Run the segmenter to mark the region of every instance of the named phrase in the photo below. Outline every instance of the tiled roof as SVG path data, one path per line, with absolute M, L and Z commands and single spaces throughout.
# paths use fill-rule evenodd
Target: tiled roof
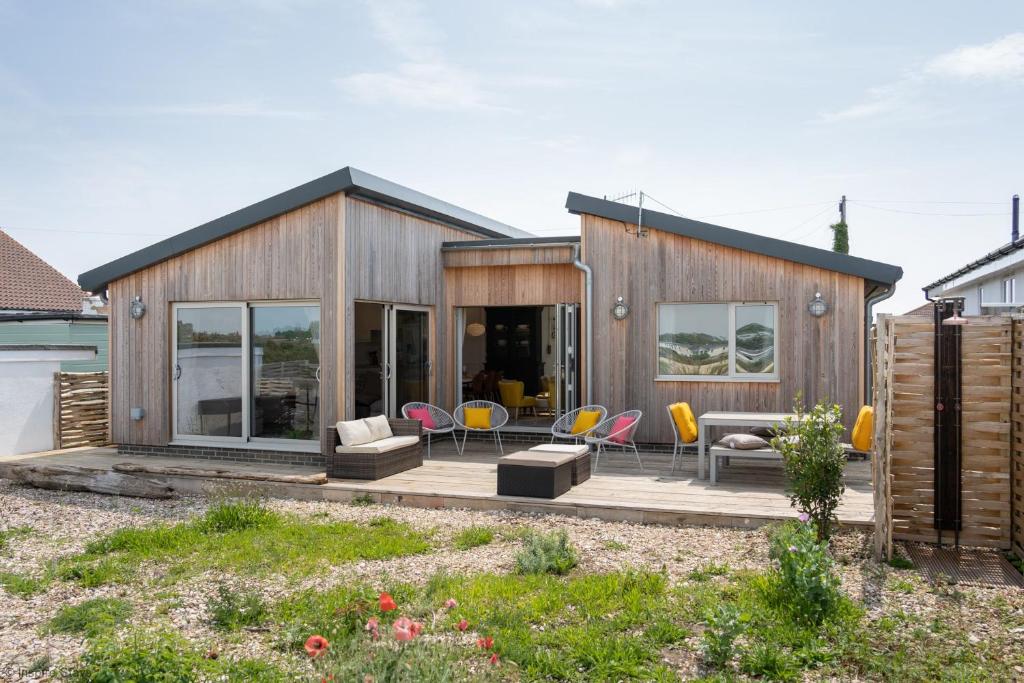
M 918 307 L 904 313 L 903 316 L 919 316 L 934 317 L 935 304 L 931 302 L 926 302 Z
M 70 280 L 0 229 L 0 310 L 81 311 L 85 293 Z

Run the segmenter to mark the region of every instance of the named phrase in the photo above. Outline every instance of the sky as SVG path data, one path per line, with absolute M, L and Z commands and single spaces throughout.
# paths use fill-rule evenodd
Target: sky
M 614 197 L 642 189 L 648 206 L 725 226 L 827 248 L 840 196 L 847 195 L 851 253 L 905 268 L 895 296 L 877 310 L 903 312 L 923 303 L 921 287 L 1010 240 L 1010 196 L 1024 190 L 1024 2 L 684 2 L 660 0 L 449 1 L 186 0 L 137 2 L 0 0 L 0 226 L 69 277 L 348 164 L 532 232 L 547 235 L 578 233 L 579 219 L 563 209 L 567 191 Z

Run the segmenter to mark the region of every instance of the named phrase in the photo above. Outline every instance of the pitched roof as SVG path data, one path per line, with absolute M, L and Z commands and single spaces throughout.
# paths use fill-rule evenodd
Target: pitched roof
M 340 192 L 445 223 L 488 238 L 527 237 L 529 233 L 352 167 L 347 167 L 281 193 L 149 246 L 80 275 L 78 281 L 82 288 L 91 292 L 102 292 L 109 282 L 245 229 L 323 198 Z
M 85 293 L 66 277 L 0 229 L 0 310 L 24 310 L 81 312 Z
M 1021 249 L 1024 249 L 1024 237 L 1016 241 L 1006 244 L 978 259 L 966 265 L 954 272 L 939 279 L 934 282 L 927 285 L 921 288 L 926 292 L 970 273 L 977 269 L 994 262 Z
M 874 283 L 891 286 L 902 278 L 903 272 L 900 267 L 805 245 L 737 230 L 651 210 L 645 208 L 641 214 L 644 227 L 657 229 L 692 238 L 859 277 Z M 570 213 L 593 215 L 621 222 L 637 224 L 639 213 L 638 207 L 571 192 L 567 196 L 566 207 Z

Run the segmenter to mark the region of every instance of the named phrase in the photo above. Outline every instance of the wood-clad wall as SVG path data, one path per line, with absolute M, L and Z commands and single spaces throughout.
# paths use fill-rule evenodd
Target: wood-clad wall
M 447 341 L 438 337 L 435 331 L 447 329 L 448 317 L 443 301 L 444 271 L 441 249 L 442 242 L 480 239 L 476 235 L 456 228 L 348 196 L 346 200 L 346 248 L 345 319 L 349 329 L 354 329 L 354 301 L 365 301 L 430 306 L 432 337 L 430 344 L 434 401 L 445 395 L 449 384 L 447 354 L 438 350 Z M 346 383 L 354 382 L 354 334 L 345 336 L 344 375 Z M 346 397 L 344 414 L 347 419 L 354 416 L 353 396 L 349 391 Z
M 514 248 L 451 248 L 443 251 L 444 267 L 512 266 L 517 265 L 569 264 L 573 262 L 573 246 L 563 245 L 533 245 Z
M 337 392 L 325 391 L 320 398 L 324 429 L 335 420 L 337 394 L 344 390 L 336 374 L 337 338 L 343 332 L 335 314 L 339 293 L 339 262 L 337 245 L 344 228 L 344 200 L 336 194 L 110 283 L 110 366 L 112 389 L 111 422 L 112 440 L 119 444 L 164 445 L 170 440 L 171 413 L 170 392 L 172 326 L 171 303 L 182 302 L 247 301 L 299 299 L 320 300 L 321 315 L 321 386 L 337 388 Z M 146 315 L 137 322 L 128 316 L 129 301 L 140 294 L 147 307 Z M 130 421 L 129 410 L 136 406 L 144 408 L 147 416 L 141 421 Z
M 640 239 L 626 230 L 623 223 L 588 215 L 582 215 L 583 260 L 594 270 L 594 400 L 615 412 L 638 408 L 645 413 L 636 439 L 649 442 L 672 442 L 672 434 L 665 406 L 676 401 L 688 401 L 697 414 L 714 410 L 751 411 L 778 411 L 791 409 L 796 392 L 802 391 L 807 404 L 827 398 L 842 405 L 847 426 L 851 425 L 862 403 L 864 340 L 863 316 L 864 282 L 859 278 L 652 229 Z M 695 381 L 657 381 L 657 302 L 735 302 L 739 301 L 779 301 L 779 326 L 776 335 L 779 382 Z M 805 308 L 818 290 L 832 307 L 824 318 L 813 318 Z M 609 312 L 618 296 L 623 296 L 632 309 L 626 320 L 616 322 Z

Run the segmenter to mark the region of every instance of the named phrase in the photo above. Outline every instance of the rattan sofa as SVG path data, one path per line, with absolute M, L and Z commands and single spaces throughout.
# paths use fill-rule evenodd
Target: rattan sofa
M 375 451 L 372 443 L 364 446 L 346 447 L 339 445 L 340 441 L 336 428 L 329 431 L 333 436 L 331 452 L 327 457 L 327 474 L 329 478 L 376 480 L 423 465 L 422 433 L 420 420 L 397 418 L 389 418 L 388 423 L 394 436 L 416 436 L 417 440 L 413 444 L 379 452 Z

